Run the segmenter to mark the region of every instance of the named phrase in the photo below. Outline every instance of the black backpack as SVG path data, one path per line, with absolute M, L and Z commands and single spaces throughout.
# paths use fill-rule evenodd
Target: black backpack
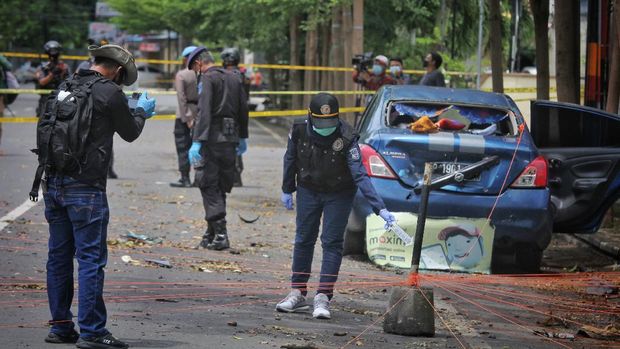
M 32 188 L 29 194 L 31 201 L 37 201 L 40 184 L 44 172 L 48 175 L 52 172 L 59 175 L 81 171 L 81 160 L 86 152 L 85 144 L 90 132 L 93 108 L 93 100 L 91 96 L 92 86 L 97 82 L 106 79 L 101 76 L 97 76 L 85 82 L 79 83 L 77 73 L 70 78 L 66 80 L 48 97 L 44 113 L 37 125 L 37 148 L 31 151 L 38 155 L 38 164 Z

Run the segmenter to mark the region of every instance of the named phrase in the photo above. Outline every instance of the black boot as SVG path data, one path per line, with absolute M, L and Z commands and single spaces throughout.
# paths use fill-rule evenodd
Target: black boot
M 218 250 L 216 251 L 227 249 L 231 246 L 230 245 L 229 240 L 227 234 L 226 221 L 223 219 L 213 222 L 213 227 L 215 236 L 212 242 L 207 245 L 207 249 L 212 250 Z
M 177 182 L 171 182 L 170 185 L 172 187 L 181 187 L 188 188 L 192 186 L 189 176 L 185 176 L 184 174 Z
M 199 247 L 206 248 L 208 248 L 208 245 L 212 243 L 214 239 L 215 235 L 215 234 L 212 223 L 208 223 L 208 227 L 204 234 L 202 238 L 202 240 L 199 245 Z

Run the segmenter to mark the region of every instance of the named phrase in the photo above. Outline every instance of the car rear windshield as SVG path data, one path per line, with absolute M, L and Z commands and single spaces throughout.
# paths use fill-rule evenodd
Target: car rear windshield
M 498 136 L 516 136 L 517 130 L 515 116 L 512 112 L 505 110 L 480 106 L 466 106 L 455 104 L 427 104 L 415 102 L 392 102 L 388 108 L 388 117 L 387 122 L 390 127 L 405 128 L 409 128 L 411 124 L 423 117 L 428 116 L 432 122 L 439 126 L 440 131 L 469 133 L 487 136 L 493 135 Z

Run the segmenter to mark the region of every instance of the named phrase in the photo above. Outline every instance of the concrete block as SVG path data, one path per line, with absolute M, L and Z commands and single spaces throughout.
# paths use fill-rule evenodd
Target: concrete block
M 433 295 L 433 289 L 424 287 L 419 288 L 405 287 L 393 287 L 389 302 L 388 309 L 392 309 L 384 319 L 383 328 L 386 333 L 391 333 L 401 335 L 410 336 L 431 337 L 435 335 L 435 316 L 433 308 L 434 304 Z M 393 309 L 391 308 L 398 303 Z

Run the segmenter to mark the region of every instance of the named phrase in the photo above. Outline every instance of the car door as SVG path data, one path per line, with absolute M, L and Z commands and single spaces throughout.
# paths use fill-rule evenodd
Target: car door
M 534 142 L 548 162 L 548 185 L 552 196 L 551 203 L 555 209 L 554 232 L 583 233 L 593 233 L 597 231 L 607 210 L 620 196 L 620 116 L 592 108 L 573 104 L 544 101 L 531 101 L 531 131 Z

